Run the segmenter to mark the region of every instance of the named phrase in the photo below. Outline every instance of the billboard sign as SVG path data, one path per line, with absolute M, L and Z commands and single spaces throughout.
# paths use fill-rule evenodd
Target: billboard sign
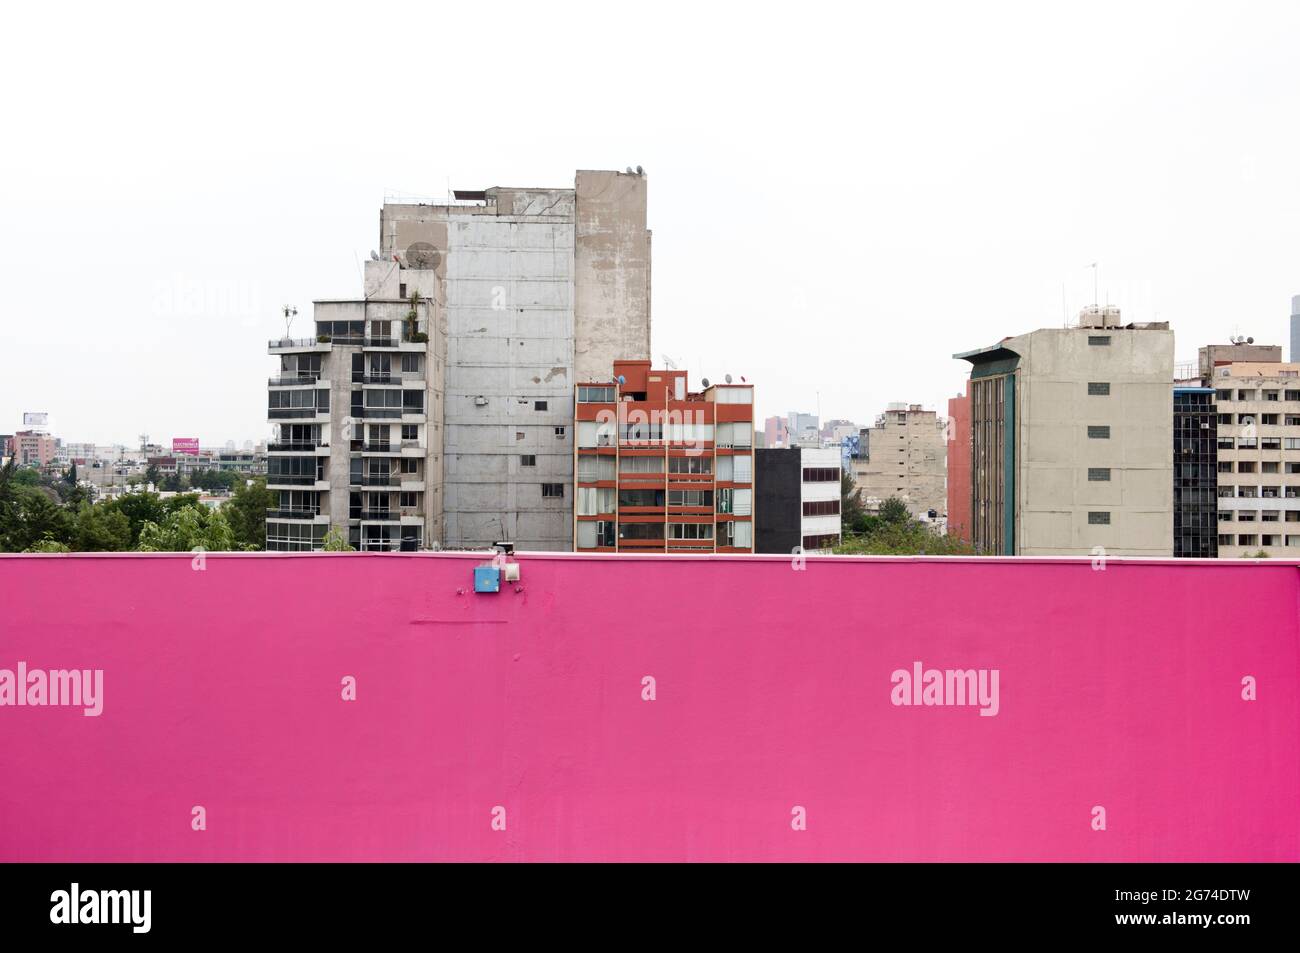
M 196 455 L 199 453 L 200 449 L 198 438 L 173 438 L 172 443 L 172 450 L 174 454 L 181 453 Z
M 24 426 L 33 426 L 44 427 L 48 425 L 48 412 L 25 412 L 23 416 L 23 422 Z

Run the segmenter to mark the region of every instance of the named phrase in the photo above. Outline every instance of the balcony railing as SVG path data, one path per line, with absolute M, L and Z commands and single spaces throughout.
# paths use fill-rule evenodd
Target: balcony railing
M 327 342 L 320 342 L 315 338 L 305 338 L 295 339 L 286 337 L 281 339 L 271 339 L 268 344 L 268 348 L 286 348 L 313 347 L 321 343 L 329 343 Z
M 415 409 L 407 410 L 401 407 L 362 407 L 356 415 L 360 419 L 400 419 L 404 413 L 423 413 L 422 409 Z
M 321 440 L 300 440 L 298 441 L 283 441 L 268 443 L 267 448 L 270 452 L 286 451 L 313 450 L 321 448 L 328 448 L 329 444 Z
M 300 419 L 313 418 L 320 414 L 328 414 L 328 410 L 312 407 L 305 408 L 268 408 L 268 419 Z
M 274 507 L 266 509 L 267 518 L 290 519 L 313 519 L 320 515 L 319 507 Z
M 278 485 L 307 486 L 312 485 L 320 479 L 324 479 L 313 475 L 267 473 L 267 481 L 268 485 Z
M 400 512 L 390 509 L 363 509 L 351 511 L 360 515 L 352 518 L 358 518 L 364 521 L 398 521 L 400 516 Z
M 350 486 L 394 488 L 400 486 L 401 480 L 401 474 L 378 475 L 374 474 L 364 474 L 359 477 L 355 476 L 350 478 Z
M 398 452 L 400 449 L 400 445 L 389 441 L 382 441 L 378 442 L 366 442 L 361 444 L 359 453 L 387 453 Z
M 319 382 L 321 378 L 320 372 L 298 372 L 300 373 L 284 374 L 270 377 L 268 383 L 273 386 L 304 385 L 310 385 Z

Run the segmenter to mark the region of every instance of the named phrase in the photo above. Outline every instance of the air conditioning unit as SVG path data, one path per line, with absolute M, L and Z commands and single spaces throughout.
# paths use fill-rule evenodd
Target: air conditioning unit
M 487 406 L 488 401 L 484 396 L 479 396 L 474 399 L 475 406 Z

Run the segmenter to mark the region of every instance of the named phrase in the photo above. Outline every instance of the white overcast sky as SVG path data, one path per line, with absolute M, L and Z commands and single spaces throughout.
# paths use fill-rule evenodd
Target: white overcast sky
M 555 4 L 534 3 L 10 4 L 0 46 L 0 433 L 19 428 L 23 410 L 46 411 L 63 439 L 114 443 L 197 435 L 205 444 L 264 437 L 268 338 L 282 334 L 281 303 L 301 308 L 295 332 L 309 333 L 311 299 L 358 294 L 360 261 L 377 242 L 379 208 L 386 190 L 440 196 L 450 187 L 571 186 L 575 168 L 646 168 L 654 234 L 653 349 L 699 376 L 743 375 L 756 384 L 759 417 L 796 409 L 868 423 L 892 400 L 945 409 L 968 367 L 950 355 L 1061 320 L 1093 299 L 1091 262 L 1100 261 L 1101 294 L 1136 320 L 1170 320 L 1181 360 L 1235 332 L 1286 345 L 1290 295 L 1300 293 L 1300 4 L 1182 3 Z

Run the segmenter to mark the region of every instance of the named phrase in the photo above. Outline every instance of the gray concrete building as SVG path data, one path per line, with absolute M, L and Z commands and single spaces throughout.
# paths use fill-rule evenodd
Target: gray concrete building
M 316 303 L 317 336 L 297 348 L 272 341 L 271 352 L 282 357 L 281 375 L 317 375 L 307 383 L 272 382 L 272 418 L 297 448 L 271 452 L 273 457 L 298 455 L 303 441 L 313 441 L 313 456 L 326 460 L 306 485 L 306 461 L 270 466 L 279 476 L 305 482 L 273 485 L 293 493 L 268 521 L 283 522 L 304 507 L 300 520 L 314 528 L 291 533 L 318 546 L 325 525 L 339 526 L 361 549 L 480 548 L 509 539 L 521 550 L 572 550 L 573 382 L 606 377 L 615 360 L 650 358 L 650 233 L 646 227 L 647 183 L 641 172 L 578 171 L 573 188 L 497 188 L 456 192 L 444 202 L 386 202 L 381 211 L 379 243 L 365 267 L 363 299 Z M 327 390 L 327 396 L 291 398 L 303 406 L 276 406 L 275 391 Z M 310 410 L 312 419 L 275 419 L 275 413 Z
M 972 542 L 986 553 L 1013 555 L 1087 555 L 1100 550 L 1112 555 L 1167 556 L 1172 554 L 1173 334 L 1165 323 L 1122 324 L 1118 307 L 1086 308 L 1075 327 L 1044 329 L 1005 339 L 988 348 L 954 355 L 971 363 Z
M 892 403 L 876 420 L 874 427 L 864 429 L 858 458 L 853 461 L 854 479 L 868 510 L 874 512 L 890 496 L 901 498 L 915 518 L 928 519 L 932 510 L 937 518 L 946 508 L 946 445 L 945 422 L 932 410 L 925 410 L 920 404 Z

